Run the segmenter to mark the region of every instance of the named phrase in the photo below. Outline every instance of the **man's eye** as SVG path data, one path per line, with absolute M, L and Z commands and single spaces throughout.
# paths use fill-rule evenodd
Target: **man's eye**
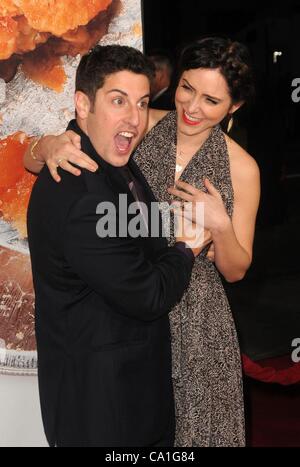
M 113 103 L 115 103 L 117 105 L 122 105 L 124 101 L 123 98 L 119 97 L 113 99 Z
M 148 101 L 142 101 L 139 103 L 139 107 L 143 109 L 147 109 L 149 104 Z

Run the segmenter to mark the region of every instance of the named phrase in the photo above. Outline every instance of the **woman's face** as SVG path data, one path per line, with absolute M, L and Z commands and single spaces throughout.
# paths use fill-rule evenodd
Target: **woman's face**
M 218 69 L 213 69 L 199 68 L 197 69 L 191 69 L 183 72 L 176 91 L 175 102 L 178 115 L 178 130 L 187 135 L 195 135 L 211 128 L 222 121 L 228 113 L 232 113 L 240 107 L 241 103 L 233 105 L 226 81 Z

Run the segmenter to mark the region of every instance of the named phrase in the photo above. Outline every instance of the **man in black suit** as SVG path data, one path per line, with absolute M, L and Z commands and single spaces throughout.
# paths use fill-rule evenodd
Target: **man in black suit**
M 94 173 L 83 170 L 79 177 L 66 173 L 58 185 L 52 178 L 47 167 L 43 168 L 32 192 L 28 213 L 28 234 L 36 298 L 36 332 L 39 363 L 39 389 L 44 428 L 50 446 L 172 446 L 174 434 L 174 405 L 172 389 L 170 335 L 168 313 L 174 304 L 179 301 L 189 281 L 194 258 L 200 249 L 186 249 L 184 236 L 174 247 L 168 247 L 165 237 L 151 237 L 152 223 L 141 214 L 140 220 L 147 235 L 137 237 L 134 230 L 133 216 L 127 212 L 131 203 L 136 202 L 142 211 L 156 201 L 149 186 L 130 156 L 145 131 L 148 113 L 151 67 L 147 59 L 138 51 L 129 47 L 115 46 L 98 46 L 81 60 L 77 73 L 75 99 L 77 119 L 68 126 L 81 136 L 82 149 L 98 163 L 99 169 Z M 110 208 L 115 209 L 116 217 L 106 215 Z
M 167 55 L 160 53 L 156 54 L 151 54 L 148 56 L 155 68 L 155 75 L 151 87 L 151 96 L 150 107 L 154 109 L 167 110 L 175 110 L 174 93 L 171 85 L 173 72 L 173 67 L 171 61 Z

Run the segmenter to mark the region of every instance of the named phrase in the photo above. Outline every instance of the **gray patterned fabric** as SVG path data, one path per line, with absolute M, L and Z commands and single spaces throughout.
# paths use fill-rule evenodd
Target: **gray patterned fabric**
M 244 446 L 244 413 L 242 380 L 239 349 L 235 327 L 228 301 L 218 273 L 213 263 L 206 259 L 207 248 L 196 259 L 189 287 L 181 301 L 170 314 L 172 337 L 173 363 L 173 377 L 176 407 L 176 447 L 214 446 Z M 150 131 L 137 149 L 134 157 L 150 185 L 158 201 L 164 202 L 173 200 L 166 189 L 174 185 L 176 152 L 177 115 L 175 111 L 169 113 Z M 187 166 L 179 178 L 203 190 L 203 181 L 206 176 L 220 192 L 229 215 L 233 213 L 233 192 L 231 180 L 227 146 L 222 130 L 218 126 L 213 129 L 208 138 Z M 170 244 L 174 244 L 174 238 L 170 238 Z

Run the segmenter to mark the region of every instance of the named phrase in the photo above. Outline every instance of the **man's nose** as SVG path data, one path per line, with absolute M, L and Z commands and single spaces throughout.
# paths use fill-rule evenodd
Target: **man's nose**
M 127 120 L 129 124 L 135 127 L 138 127 L 140 122 L 140 114 L 139 109 L 135 106 L 133 105 L 129 107 L 127 116 Z

